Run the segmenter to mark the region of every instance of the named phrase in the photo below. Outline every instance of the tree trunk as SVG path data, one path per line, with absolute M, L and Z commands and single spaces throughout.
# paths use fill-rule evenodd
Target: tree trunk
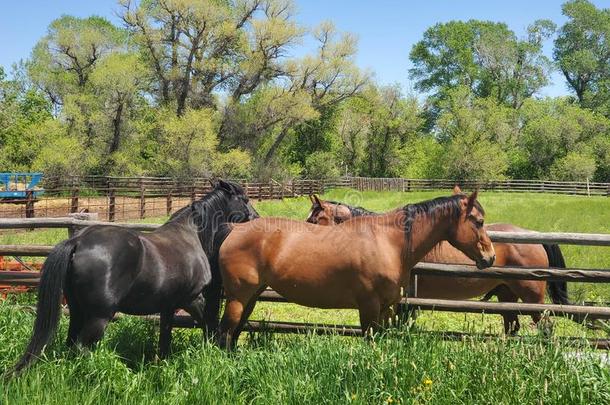
M 274 142 L 265 156 L 264 161 L 264 165 L 268 165 L 271 161 L 275 154 L 279 146 L 287 134 L 289 126 L 291 125 L 287 125 L 280 133 L 277 137 Z
M 115 113 L 115 117 L 113 119 L 113 137 L 109 151 L 110 155 L 118 150 L 120 145 L 121 131 L 122 115 L 124 106 L 124 102 L 119 102 Z

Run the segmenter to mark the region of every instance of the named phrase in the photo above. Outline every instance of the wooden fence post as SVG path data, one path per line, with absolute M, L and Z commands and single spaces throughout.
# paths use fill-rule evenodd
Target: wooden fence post
M 78 212 L 79 200 L 79 189 L 77 186 L 73 186 L 71 192 L 71 200 L 70 213 L 74 213 Z
M 25 195 L 26 193 L 26 201 L 25 210 L 26 218 L 32 218 L 35 216 L 35 212 L 34 203 L 35 202 L 34 195 L 34 191 L 32 190 L 26 190 Z
M 145 198 L 145 186 L 142 178 L 139 179 L 140 191 L 140 198 L 139 211 L 139 215 L 140 219 L 144 219 L 146 210 L 145 209 L 145 203 L 146 205 Z
M 259 183 L 258 186 L 258 201 L 262 201 L 262 183 Z
M 108 186 L 108 221 L 113 222 L 115 219 L 116 208 L 115 199 L 115 190 L 111 183 L 109 183 Z
M 168 192 L 166 199 L 166 214 L 168 217 L 171 213 L 172 209 L 172 192 L 171 187 L 170 190 Z
M 196 185 L 194 181 L 191 187 L 191 203 L 195 202 L 196 198 Z

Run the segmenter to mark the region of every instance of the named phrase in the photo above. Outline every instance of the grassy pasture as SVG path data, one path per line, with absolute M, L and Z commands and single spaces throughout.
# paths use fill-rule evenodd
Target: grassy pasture
M 487 403 L 610 403 L 610 369 L 599 359 L 599 352 L 591 352 L 575 343 L 541 341 L 534 329 L 527 328 L 528 318 L 522 318 L 522 335 L 533 335 L 526 341 L 468 339 L 460 342 L 446 342 L 428 335 L 399 330 L 368 343 L 356 338 L 306 336 L 285 336 L 262 334 L 246 337 L 236 353 L 228 355 L 208 344 L 202 344 L 200 331 L 176 330 L 172 356 L 164 362 L 154 362 L 157 334 L 153 324 L 131 317 L 113 323 L 98 349 L 92 353 L 69 353 L 63 343 L 67 329 L 67 319 L 62 319 L 59 336 L 46 352 L 43 360 L 17 381 L 0 381 L 2 403 L 191 403 Z M 482 193 L 480 199 L 487 211 L 487 222 L 507 222 L 539 231 L 610 232 L 610 198 L 530 194 Z M 0 304 L 0 370 L 10 367 L 23 350 L 33 322 L 33 314 L 17 309 L 13 298 Z M 323 311 L 286 304 L 262 304 L 257 305 L 253 319 L 264 319 L 338 323 L 358 323 L 355 311 Z M 408 203 L 448 194 L 443 192 L 394 193 L 358 193 L 351 190 L 332 190 L 323 197 L 363 206 L 376 211 L 385 211 Z M 417 329 L 456 330 L 501 333 L 500 316 L 424 313 L 417 321 Z M 575 267 L 610 268 L 610 249 L 562 246 L 568 265 Z M 260 214 L 304 219 L 309 209 L 308 198 L 255 203 Z M 52 244 L 66 237 L 64 229 L 0 234 L 0 243 L 27 243 Z M 569 284 L 571 299 L 610 300 L 610 289 L 603 285 Z M 606 336 L 603 332 L 589 332 L 566 320 L 556 320 L 555 335 Z M 25 295 L 19 301 L 31 301 Z

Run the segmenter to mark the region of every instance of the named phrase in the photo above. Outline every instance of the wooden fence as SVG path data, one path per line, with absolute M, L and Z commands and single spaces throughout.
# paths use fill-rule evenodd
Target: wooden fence
M 385 178 L 351 177 L 346 177 L 331 183 L 336 186 L 355 188 L 360 191 L 406 191 L 450 189 L 457 184 L 466 189 L 476 189 L 493 191 L 547 193 L 582 195 L 591 195 L 610 196 L 610 183 L 588 182 L 570 182 L 535 180 L 491 180 L 487 181 L 467 180 L 429 179 Z
M 188 181 L 155 177 L 106 177 L 92 176 L 81 178 L 44 179 L 45 194 L 37 199 L 31 191 L 22 204 L 0 204 L 0 217 L 11 218 L 61 217 L 84 210 L 98 214 L 99 219 L 110 221 L 166 216 L 187 205 L 212 189 L 208 178 L 195 178 Z M 323 181 L 299 179 L 288 182 L 280 182 L 272 180 L 261 182 L 238 181 L 244 188 L 249 198 L 260 201 L 324 192 L 324 185 Z
M 35 197 L 34 192 L 29 192 L 22 204 L 0 204 L 0 217 L 11 218 L 60 217 L 83 210 L 98 214 L 99 219 L 110 221 L 147 218 L 169 215 L 208 192 L 211 187 L 208 178 L 178 179 L 160 177 L 118 177 L 96 176 L 75 177 L 45 178 L 42 183 L 46 191 L 42 197 Z M 564 182 L 529 180 L 463 181 L 436 179 L 344 177 L 333 180 L 315 180 L 299 179 L 283 182 L 273 180 L 263 181 L 253 181 L 237 180 L 245 189 L 249 197 L 256 200 L 280 199 L 288 197 L 318 193 L 323 193 L 326 188 L 347 187 L 362 191 L 407 191 L 450 189 L 457 183 L 464 188 L 513 192 L 557 193 L 567 194 L 610 196 L 610 183 L 578 182 Z
M 598 306 L 510 303 L 501 303 L 464 300 L 455 300 L 425 299 L 417 297 L 417 276 L 424 275 L 484 278 L 571 281 L 599 283 L 610 283 L 610 271 L 606 269 L 578 269 L 499 267 L 479 270 L 472 266 L 429 263 L 419 263 L 412 272 L 410 290 L 402 302 L 405 306 L 425 310 L 498 314 L 518 313 L 522 315 L 537 314 L 546 311 L 552 315 L 563 316 L 586 317 L 590 319 L 610 319 L 610 307 Z M 490 238 L 496 242 L 506 242 L 536 244 L 541 243 L 555 243 L 598 246 L 610 246 L 610 234 L 506 232 L 488 231 Z M 315 325 L 302 323 L 249 321 L 246 330 L 256 331 L 262 329 L 283 333 L 310 331 L 317 333 L 337 333 L 351 336 L 360 333 L 356 325 Z M 42 219 L 0 219 L 0 229 L 66 228 L 71 230 L 103 222 L 83 221 L 71 218 L 46 218 Z M 37 286 L 39 279 L 39 273 L 26 271 L 16 272 L 0 272 L 0 285 Z M 0 245 L 0 255 L 31 256 L 47 256 L 53 246 L 25 245 Z M 136 230 L 149 231 L 156 229 L 159 225 L 155 224 L 138 224 L 104 223 L 110 226 L 121 226 Z M 268 289 L 260 297 L 260 301 L 286 302 L 286 300 L 274 291 Z M 194 327 L 191 317 L 180 315 L 175 318 L 175 326 Z M 596 339 L 591 342 L 595 347 L 610 348 L 610 339 Z M 451 332 L 447 335 L 455 337 L 455 333 Z

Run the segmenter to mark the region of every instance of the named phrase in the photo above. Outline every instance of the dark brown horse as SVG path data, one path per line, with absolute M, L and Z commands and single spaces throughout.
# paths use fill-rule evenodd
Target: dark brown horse
M 493 247 L 483 227 L 484 211 L 477 201 L 476 192 L 469 196 L 461 195 L 445 197 L 406 206 L 384 215 L 360 217 L 333 227 L 324 227 L 287 219 L 273 218 L 262 218 L 243 224 L 227 224 L 231 230 L 219 250 L 219 264 L 227 300 L 218 335 L 220 346 L 231 349 L 236 342 L 242 326 L 253 310 L 257 297 L 269 286 L 291 302 L 307 306 L 323 308 L 358 308 L 363 335 L 371 328 L 375 331 L 388 316 L 388 312 L 401 298 L 401 287 L 407 287 L 412 267 L 441 241 L 446 240 L 476 262 L 481 269 L 493 263 L 495 256 Z
M 62 291 L 65 295 L 70 312 L 70 321 L 67 340 L 69 347 L 76 343 L 90 347 L 102 338 L 107 324 L 117 312 L 140 315 L 160 313 L 160 356 L 166 356 L 170 346 L 173 315 L 177 308 L 186 309 L 202 327 L 205 323 L 204 313 L 206 297 L 205 287 L 210 283 L 212 276 L 209 260 L 215 259 L 224 236 L 222 225 L 226 222 L 242 222 L 258 217 L 240 186 L 220 180 L 215 188 L 201 199 L 174 214 L 169 221 L 153 232 L 143 233 L 115 226 L 90 226 L 70 239 L 57 244 L 44 263 L 38 293 L 37 313 L 32 336 L 25 353 L 13 370 L 18 372 L 35 360 L 52 337 L 59 320 Z
M 488 279 L 430 276 L 418 275 L 417 295 L 421 298 L 453 299 L 458 300 L 474 298 L 485 294 L 484 301 L 496 294 L 500 302 L 516 302 L 520 299 L 527 303 L 543 303 L 547 289 L 554 304 L 569 304 L 566 282 L 505 279 Z M 526 244 L 494 243 L 496 255 L 496 265 L 503 266 L 548 268 L 553 267 L 565 268 L 564 258 L 558 244 L 544 244 L 540 245 Z M 307 219 L 311 223 L 325 225 L 338 224 L 359 216 L 378 215 L 361 207 L 353 207 L 343 203 L 332 201 L 325 201 L 311 195 L 312 207 Z M 469 258 L 446 242 L 442 242 L 424 257 L 423 261 L 435 263 L 473 264 Z M 520 328 L 517 313 L 503 315 L 505 333 L 516 334 Z M 491 224 L 486 226 L 486 230 L 499 231 L 524 232 L 530 231 L 510 224 Z M 533 323 L 538 323 L 541 315 L 532 315 Z M 460 192 L 459 188 L 453 192 Z

